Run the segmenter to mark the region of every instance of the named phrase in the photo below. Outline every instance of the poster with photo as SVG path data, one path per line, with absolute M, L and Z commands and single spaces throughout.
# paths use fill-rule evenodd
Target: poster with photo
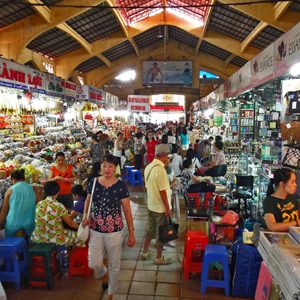
M 151 85 L 164 84 L 176 84 L 186 86 L 192 86 L 192 61 L 143 61 L 143 83 L 147 86 Z

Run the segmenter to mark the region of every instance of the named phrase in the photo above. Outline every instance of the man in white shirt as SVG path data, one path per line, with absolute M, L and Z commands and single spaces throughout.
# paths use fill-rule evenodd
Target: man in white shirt
M 163 224 L 164 224 L 166 217 L 169 218 L 171 214 L 171 191 L 167 173 L 165 167 L 169 162 L 169 146 L 166 144 L 158 144 L 155 149 L 155 158 L 145 169 L 145 184 L 147 189 L 148 209 L 148 221 L 143 248 L 143 252 L 141 256 L 143 260 L 148 259 L 151 255 L 150 251 L 148 250 L 152 239 L 156 238 L 157 249 L 156 258 L 153 262 L 157 265 L 166 265 L 172 263 L 172 259 L 162 256 L 163 245 L 158 238 L 158 227 Z
M 174 152 L 169 165 L 171 166 L 174 172 L 176 177 L 180 175 L 181 173 L 183 160 L 181 155 L 178 154 L 179 150 L 179 147 L 177 145 L 173 145 L 173 150 Z

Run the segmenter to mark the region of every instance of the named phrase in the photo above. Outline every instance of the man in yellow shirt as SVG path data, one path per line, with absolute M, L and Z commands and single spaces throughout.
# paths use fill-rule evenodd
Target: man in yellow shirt
M 162 256 L 163 245 L 158 238 L 158 227 L 163 224 L 166 218 L 170 217 L 171 211 L 171 191 L 167 174 L 165 168 L 169 163 L 169 146 L 166 144 L 158 144 L 155 149 L 155 158 L 145 169 L 145 184 L 147 189 L 148 209 L 148 223 L 143 248 L 143 252 L 141 256 L 144 260 L 148 259 L 151 255 L 150 251 L 148 250 L 152 239 L 156 238 L 157 250 L 157 254 L 154 263 L 158 265 L 164 265 L 172 263 L 172 259 Z

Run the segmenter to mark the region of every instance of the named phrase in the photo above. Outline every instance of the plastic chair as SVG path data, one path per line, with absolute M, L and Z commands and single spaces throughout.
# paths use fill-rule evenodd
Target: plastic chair
M 93 270 L 88 267 L 88 247 L 75 247 L 70 254 L 69 259 L 69 277 L 72 277 L 78 275 L 86 277 L 89 277 Z
M 139 170 L 134 169 L 130 170 L 129 178 L 129 182 L 133 187 L 136 184 L 141 185 L 139 184 L 143 184 L 143 182 L 142 171 L 140 170 Z
M 45 243 L 37 243 L 31 245 L 29 249 L 28 258 L 27 279 L 28 283 L 32 283 L 35 285 L 33 282 L 41 282 L 46 284 L 49 289 L 53 288 L 53 275 L 54 275 L 52 270 L 56 268 L 53 265 L 53 256 L 57 257 L 56 256 L 56 249 L 55 244 Z M 37 269 L 33 268 L 33 263 L 36 263 L 36 257 L 42 257 L 43 261 L 45 276 L 36 276 Z
M 3 268 L 0 272 L 0 281 L 7 282 L 14 282 L 17 289 L 20 289 L 20 285 L 21 279 L 26 273 L 27 253 L 27 246 L 26 242 L 24 238 L 16 237 L 10 237 L 0 240 L 0 258 L 4 260 L 4 264 Z
M 205 294 L 207 287 L 216 287 L 225 289 L 225 294 L 228 298 L 229 294 L 229 276 L 228 257 L 228 253 L 226 247 L 222 245 L 206 245 L 203 261 L 203 265 L 201 279 L 201 294 Z M 208 277 L 210 264 L 214 262 L 218 262 L 222 263 L 223 267 L 224 275 L 224 280 L 217 280 L 209 279 Z
M 247 202 L 248 200 L 253 198 L 253 190 L 254 180 L 254 176 L 242 175 L 236 175 L 236 191 L 234 194 L 234 198 L 238 198 L 238 212 L 242 211 L 241 210 L 241 202 L 243 199 L 244 203 L 244 206 L 245 216 L 247 216 Z
M 198 273 L 202 271 L 202 267 L 203 255 L 205 247 L 208 243 L 208 238 L 203 231 L 187 231 L 185 245 L 183 261 L 183 266 L 184 278 L 189 279 L 189 278 L 190 273 Z
M 125 165 L 127 166 L 124 166 L 123 176 L 123 180 L 125 181 L 129 181 L 130 173 L 130 171 L 134 169 L 134 166 L 129 165 Z

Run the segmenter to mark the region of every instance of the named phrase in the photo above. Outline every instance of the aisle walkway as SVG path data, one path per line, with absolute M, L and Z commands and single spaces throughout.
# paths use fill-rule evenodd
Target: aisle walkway
M 212 299 L 216 300 L 229 299 L 240 299 L 238 298 L 226 298 L 222 289 L 209 289 L 207 295 L 202 296 L 200 293 L 200 278 L 198 277 L 188 280 L 182 280 L 182 268 L 183 238 L 185 229 L 184 216 L 181 217 L 180 227 L 181 239 L 176 242 L 176 247 L 172 248 L 166 247 L 165 255 L 174 259 L 172 264 L 165 266 L 157 266 L 153 264 L 153 260 L 143 261 L 139 259 L 143 240 L 147 218 L 147 209 L 145 195 L 143 192 L 132 192 L 132 199 L 133 203 L 132 205 L 136 238 L 137 243 L 134 248 L 130 248 L 126 245 L 123 249 L 121 267 L 120 281 L 118 293 L 114 299 L 117 300 L 167 300 L 184 299 L 188 300 L 199 299 Z M 107 299 L 106 295 L 102 295 L 101 286 L 101 282 L 92 278 L 88 279 L 84 279 L 79 277 L 64 280 L 58 279 L 55 282 L 54 289 L 49 291 L 42 288 L 34 288 L 17 291 L 10 285 L 5 285 L 6 292 L 9 300 L 34 300 L 38 299 L 49 300 L 92 300 Z M 154 241 L 151 249 L 155 255 Z

